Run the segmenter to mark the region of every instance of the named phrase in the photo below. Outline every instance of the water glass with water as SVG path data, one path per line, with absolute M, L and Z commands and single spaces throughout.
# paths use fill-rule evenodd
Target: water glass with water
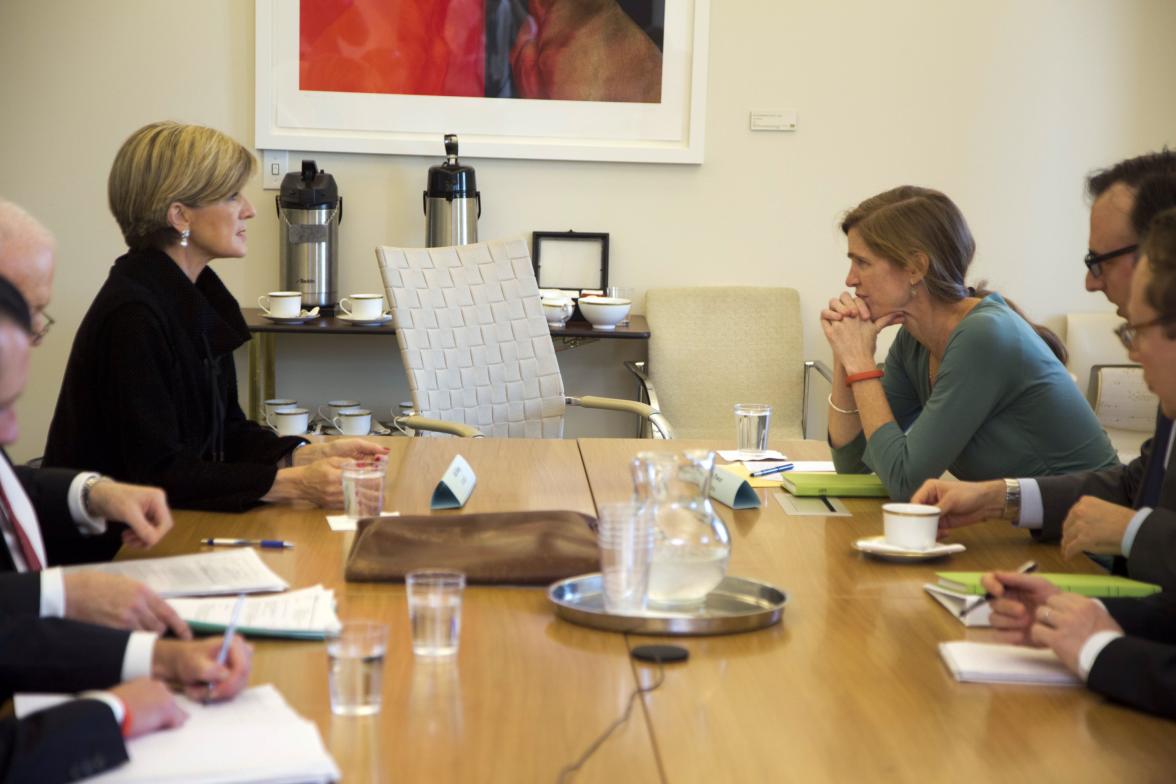
M 379 712 L 382 699 L 382 676 L 388 636 L 388 625 L 372 621 L 357 620 L 344 622 L 337 634 L 327 638 L 329 692 L 332 712 L 339 715 L 354 716 L 372 715 Z
M 381 516 L 382 511 L 383 493 L 387 468 L 387 459 L 382 455 L 349 460 L 341 468 L 344 509 L 344 514 L 353 519 Z
M 406 576 L 406 589 L 414 655 L 421 657 L 442 657 L 455 655 L 459 649 L 462 598 L 465 585 L 465 576 L 463 572 L 437 569 L 425 569 L 409 572 Z
M 598 521 L 598 539 L 600 551 L 604 605 L 609 612 L 629 614 L 643 612 L 646 607 L 654 534 L 651 518 L 642 504 L 629 502 L 601 504 Z
M 734 404 L 737 434 L 737 447 L 746 461 L 763 458 L 767 453 L 771 406 L 766 404 Z

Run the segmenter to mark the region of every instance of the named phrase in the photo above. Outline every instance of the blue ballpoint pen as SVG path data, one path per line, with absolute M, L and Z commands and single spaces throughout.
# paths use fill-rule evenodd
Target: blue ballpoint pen
M 756 471 L 750 472 L 749 477 L 760 477 L 783 472 L 794 469 L 794 464 L 790 463 L 780 465 Z
M 227 658 L 229 648 L 237 628 L 241 611 L 245 600 L 245 594 L 239 594 L 233 608 L 227 628 L 216 660 L 218 665 L 223 666 Z M 211 700 L 211 696 L 214 685 L 210 681 L 207 685 L 207 689 L 204 701 L 205 705 Z
M 271 540 L 263 539 L 259 540 L 238 538 L 206 538 L 201 540 L 204 545 L 211 546 L 256 546 L 269 549 L 292 549 L 295 544 L 281 540 Z

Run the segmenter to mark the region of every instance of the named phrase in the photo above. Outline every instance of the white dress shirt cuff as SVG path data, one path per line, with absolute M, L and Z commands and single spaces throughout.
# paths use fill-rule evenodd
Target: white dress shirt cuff
M 1090 636 L 1080 649 L 1078 661 L 1079 675 L 1085 683 L 1098 656 L 1109 643 L 1118 638 L 1124 636 L 1123 632 L 1106 630 L 1098 632 Z
M 72 517 L 80 532 L 85 535 L 94 535 L 106 533 L 106 519 L 90 515 L 83 504 L 82 493 L 82 488 L 84 484 L 91 476 L 100 476 L 93 472 L 81 472 L 72 480 L 67 496 L 69 509 Z
M 90 690 L 77 695 L 81 698 L 98 700 L 108 705 L 113 712 L 116 723 L 121 726 L 125 716 L 125 706 L 119 698 L 109 691 L 99 690 Z
M 45 569 L 40 572 L 40 618 L 65 618 L 65 591 L 63 570 L 59 567 Z
M 1124 532 L 1121 542 L 1121 551 L 1124 557 L 1129 557 L 1135 539 L 1139 530 L 1152 511 L 1152 507 L 1141 507 L 1133 516 L 1130 520 Z
M 1021 509 L 1019 519 L 1014 522 L 1015 526 L 1026 529 L 1037 530 L 1042 528 L 1044 514 L 1041 493 L 1037 482 L 1032 479 L 1018 479 L 1021 495 Z
M 154 645 L 158 636 L 152 632 L 135 631 L 131 633 L 124 655 L 121 681 L 125 682 L 137 678 L 150 676 L 152 672 L 152 662 Z

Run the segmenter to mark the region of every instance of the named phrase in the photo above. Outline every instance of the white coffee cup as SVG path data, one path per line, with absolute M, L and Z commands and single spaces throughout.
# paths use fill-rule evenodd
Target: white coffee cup
M 269 399 L 264 402 L 265 418 L 265 423 L 271 427 L 274 427 L 273 414 L 279 410 L 289 409 L 297 407 L 297 401 L 290 399 Z
M 304 435 L 307 431 L 309 424 L 309 411 L 304 408 L 286 408 L 277 410 L 272 415 L 273 422 L 272 427 L 279 435 L 284 436 Z
M 371 433 L 371 414 L 370 410 L 359 408 L 342 409 L 331 421 L 334 426 L 342 435 L 355 436 L 365 436 Z
M 886 543 L 898 547 L 915 550 L 926 550 L 936 545 L 938 524 L 941 511 L 939 507 L 929 505 L 905 503 L 888 503 L 883 505 L 884 531 Z
M 271 292 L 258 298 L 258 305 L 267 316 L 278 318 L 296 318 L 301 314 L 302 296 L 301 292 L 295 291 L 281 291 L 279 292 Z
M 344 409 L 353 409 L 360 408 L 362 404 L 356 400 L 332 400 L 323 405 L 320 405 L 317 410 L 320 417 L 330 423 L 333 423 L 334 418 Z
M 382 319 L 385 315 L 383 295 L 362 293 L 363 294 L 353 294 L 349 297 L 344 297 L 338 304 L 338 308 L 348 316 L 355 320 L 374 321 Z

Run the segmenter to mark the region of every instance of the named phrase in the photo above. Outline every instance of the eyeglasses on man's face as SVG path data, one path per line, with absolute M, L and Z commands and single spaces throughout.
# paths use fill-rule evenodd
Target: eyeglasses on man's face
M 31 342 L 35 345 L 39 344 L 49 332 L 55 321 L 47 311 L 43 310 L 34 317 L 34 325 L 40 323 L 39 327 L 35 326 L 30 334 Z
M 1107 262 L 1124 255 L 1128 253 L 1133 253 L 1139 248 L 1138 244 L 1133 244 L 1100 254 L 1097 254 L 1093 251 L 1089 251 L 1084 258 L 1084 263 L 1094 278 L 1100 278 L 1102 274 L 1102 265 Z
M 1139 334 L 1144 329 L 1164 324 L 1173 323 L 1173 319 L 1169 317 L 1161 317 L 1145 322 L 1137 324 L 1133 324 L 1126 322 L 1117 327 L 1114 331 L 1126 349 L 1131 350 L 1134 346 Z

